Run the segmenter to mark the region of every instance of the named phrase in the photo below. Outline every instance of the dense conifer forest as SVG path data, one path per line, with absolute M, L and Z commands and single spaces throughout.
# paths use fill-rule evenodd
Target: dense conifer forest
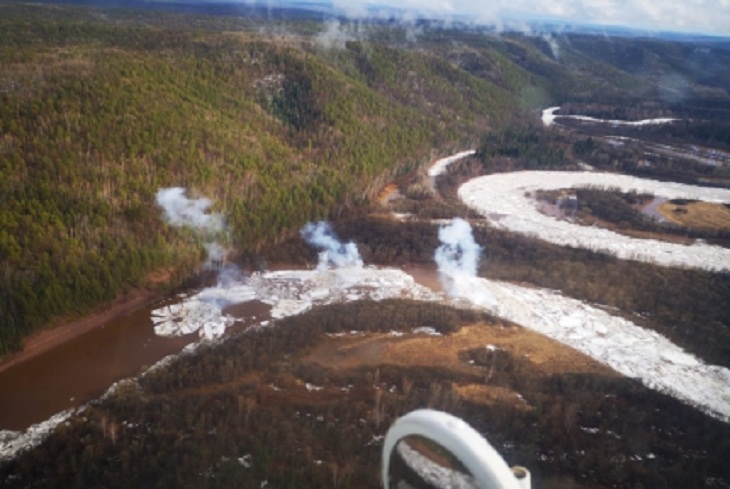
M 381 45 L 354 44 L 336 52 L 316 44 L 311 38 L 291 39 L 258 34 L 252 30 L 224 31 L 227 26 L 171 14 L 152 14 L 150 23 L 130 14 L 48 6 L 1 5 L 0 73 L 0 268 L 0 352 L 19 347 L 22 336 L 56 317 L 82 314 L 130 287 L 150 285 L 150 272 L 170 269 L 170 285 L 194 273 L 204 254 L 196 237 L 164 227 L 153 197 L 160 187 L 184 186 L 194 195 L 206 195 L 228 218 L 229 244 L 240 253 L 253 252 L 311 219 L 322 218 L 366 201 L 389 176 L 429 159 L 432 149 L 466 142 L 500 118 L 513 103 L 513 94 L 428 54 Z

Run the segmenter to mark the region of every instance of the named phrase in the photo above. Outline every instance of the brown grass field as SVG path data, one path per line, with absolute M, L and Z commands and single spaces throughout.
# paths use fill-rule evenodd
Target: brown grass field
M 377 367 L 383 365 L 390 365 L 402 367 L 434 367 L 464 374 L 465 379 L 473 378 L 474 373 L 484 377 L 484 381 L 479 383 L 465 382 L 454 387 L 463 399 L 480 404 L 490 405 L 499 401 L 508 403 L 517 409 L 525 409 L 526 405 L 517 392 L 504 387 L 489 385 L 489 373 L 484 368 L 468 364 L 461 354 L 467 351 L 492 345 L 508 352 L 515 357 L 523 357 L 545 375 L 564 373 L 583 373 L 607 376 L 619 376 L 613 370 L 591 359 L 578 351 L 524 328 L 516 326 L 496 327 L 481 323 L 476 323 L 462 328 L 454 334 L 442 336 L 425 336 L 421 334 L 406 334 L 399 336 L 377 333 L 335 337 L 329 337 L 315 346 L 303 360 L 328 368 L 340 370 L 354 370 L 360 367 Z
M 730 230 L 730 208 L 723 204 L 700 202 L 695 202 L 684 205 L 678 205 L 671 202 L 666 202 L 659 207 L 659 211 L 666 219 L 675 224 L 698 230 L 712 230 L 725 231 Z

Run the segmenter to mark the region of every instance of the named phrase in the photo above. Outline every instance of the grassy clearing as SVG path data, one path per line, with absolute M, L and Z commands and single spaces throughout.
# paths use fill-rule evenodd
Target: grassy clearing
M 388 365 L 411 367 L 424 365 L 452 370 L 456 372 L 467 371 L 473 374 L 473 368 L 464 359 L 462 352 L 491 345 L 495 348 L 507 351 L 514 356 L 525 356 L 530 364 L 547 374 L 566 373 L 588 373 L 611 375 L 611 370 L 579 352 L 543 336 L 521 327 L 509 326 L 496 327 L 482 323 L 476 323 L 462 328 L 457 332 L 447 336 L 425 336 L 421 334 L 406 334 L 400 337 L 384 333 L 325 338 L 306 355 L 305 361 L 316 363 L 329 368 L 346 369 L 369 366 Z
M 730 209 L 726 204 L 722 204 L 702 202 L 678 203 L 670 201 L 663 204 L 658 208 L 663 217 L 675 224 L 693 229 L 701 230 L 730 231 Z

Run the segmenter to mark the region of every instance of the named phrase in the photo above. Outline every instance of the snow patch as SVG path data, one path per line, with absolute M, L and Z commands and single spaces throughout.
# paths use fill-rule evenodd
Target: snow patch
M 671 123 L 676 121 L 679 119 L 671 118 L 654 118 L 635 121 L 601 119 L 587 116 L 577 115 L 557 115 L 554 113 L 561 109 L 558 107 L 550 107 L 550 108 L 543 110 L 541 118 L 545 126 L 549 126 L 553 124 L 556 118 L 569 119 L 606 124 L 614 126 L 632 126 L 636 127 L 650 125 L 654 125 Z
M 455 162 L 468 156 L 474 155 L 476 152 L 476 150 L 466 150 L 444 158 L 437 160 L 429 169 L 427 174 L 431 177 L 436 177 L 443 174 L 446 170 L 448 166 Z
M 23 432 L 6 430 L 0 430 L 0 462 L 10 460 L 16 456 L 21 452 L 34 448 L 43 442 L 61 423 L 65 422 L 75 413 L 84 409 L 83 405 L 82 407 L 69 409 L 56 414 L 47 420 L 31 426 Z
M 247 469 L 252 467 L 253 463 L 253 460 L 251 454 L 247 454 L 243 456 L 238 458 L 237 460 L 240 465 Z

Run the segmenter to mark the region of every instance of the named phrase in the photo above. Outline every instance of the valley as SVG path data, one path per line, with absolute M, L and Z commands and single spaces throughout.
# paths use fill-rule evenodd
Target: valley
M 0 483 L 5 487 L 378 487 L 379 448 L 388 425 L 410 410 L 428 406 L 460 416 L 484 434 L 508 461 L 531 469 L 534 487 L 729 487 L 730 475 L 722 456 L 730 438 L 730 330 L 726 208 L 730 201 L 727 126 L 730 51 L 719 41 L 697 55 L 691 43 L 618 38 L 601 40 L 582 34 L 548 37 L 424 25 L 418 31 L 398 24 L 358 25 L 302 19 L 254 22 L 246 17 L 198 16 L 163 9 L 157 13 L 2 3 L 0 159 L 0 350 L 19 350 L 28 334 L 68 320 L 87 318 L 90 330 L 65 343 L 0 370 Z M 98 326 L 88 312 L 139 293 L 145 304 Z M 539 213 L 539 199 L 576 193 L 575 215 Z M 672 68 L 688 81 L 681 99 L 668 99 L 661 74 Z M 677 63 L 677 52 L 718 60 L 711 77 L 702 63 Z M 651 195 L 656 208 L 644 215 L 629 202 Z M 676 218 L 661 224 L 648 214 Z M 652 61 L 637 71 L 636 57 Z

